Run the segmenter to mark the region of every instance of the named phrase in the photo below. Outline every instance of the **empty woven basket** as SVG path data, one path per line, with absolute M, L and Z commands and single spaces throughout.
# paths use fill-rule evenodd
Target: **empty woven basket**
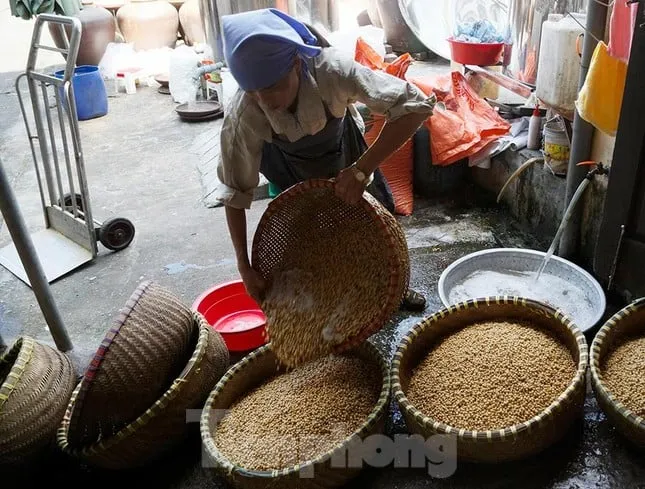
M 159 285 L 145 281 L 135 291 L 102 342 L 84 375 L 83 379 L 76 392 L 73 412 L 71 413 L 69 442 L 72 446 L 83 447 L 100 438 L 111 437 L 133 421 L 154 403 L 168 388 L 184 367 L 194 348 L 195 337 L 192 313 L 174 294 Z
M 193 409 L 201 409 L 209 393 L 228 367 L 228 352 L 222 338 L 206 321 L 201 314 L 194 312 L 192 317 L 194 348 L 191 356 L 178 376 L 172 381 L 167 390 L 146 409 L 132 422 L 112 436 L 94 440 L 89 444 L 79 448 L 71 446 L 69 442 L 72 427 L 70 423 L 80 391 L 80 386 L 74 391 L 58 433 L 58 444 L 64 452 L 94 466 L 107 469 L 126 469 L 140 466 L 155 459 L 178 444 L 192 431 L 197 437 L 197 425 L 187 423 L 187 411 Z
M 28 337 L 22 337 L 0 359 L 0 464 L 14 464 L 27 462 L 48 447 L 55 439 L 56 430 L 65 412 L 65 408 L 76 383 L 76 379 L 72 365 L 68 357 L 48 346 L 40 344 Z
M 358 205 L 349 205 L 335 195 L 333 182 L 326 180 L 312 180 L 293 186 L 270 203 L 258 226 L 254 239 L 252 256 L 253 266 L 268 281 L 269 287 L 263 307 L 267 315 L 269 332 L 276 356 L 285 364 L 292 365 L 334 352 L 344 351 L 360 343 L 380 328 L 400 306 L 409 282 L 409 256 L 404 234 L 395 218 L 371 196 L 366 193 Z M 279 337 L 278 330 L 296 333 L 293 338 Z

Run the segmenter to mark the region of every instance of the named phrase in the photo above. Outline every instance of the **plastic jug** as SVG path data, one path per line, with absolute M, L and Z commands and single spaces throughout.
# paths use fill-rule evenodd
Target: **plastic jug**
M 585 15 L 573 13 L 574 18 L 552 13 L 543 25 L 536 88 L 536 94 L 539 100 L 563 115 L 572 116 L 578 91 L 581 63 L 578 46 L 582 46 L 579 38 L 584 32 L 582 25 L 586 24 Z

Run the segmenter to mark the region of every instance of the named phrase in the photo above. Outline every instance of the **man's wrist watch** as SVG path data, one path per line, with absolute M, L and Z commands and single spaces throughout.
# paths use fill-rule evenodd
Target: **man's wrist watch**
M 360 170 L 355 162 L 351 167 L 355 178 L 361 183 L 363 184 L 367 184 L 369 180 L 369 176 L 364 173 L 361 169 Z

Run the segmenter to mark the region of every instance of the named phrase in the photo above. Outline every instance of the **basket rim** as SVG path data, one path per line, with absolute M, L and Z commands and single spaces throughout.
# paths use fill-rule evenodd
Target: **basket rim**
M 627 317 L 645 310 L 645 296 L 631 303 L 613 315 L 601 328 L 597 333 L 592 343 L 590 358 L 590 368 L 592 380 L 597 394 L 603 398 L 620 417 L 629 424 L 632 428 L 645 434 L 645 418 L 637 415 L 616 398 L 604 383 L 601 368 L 601 350 L 607 338 L 620 323 Z
M 470 300 L 451 305 L 441 310 L 416 324 L 401 340 L 394 356 L 392 367 L 392 381 L 393 395 L 403 411 L 411 415 L 425 428 L 441 434 L 452 435 L 457 435 L 460 440 L 478 442 L 494 442 L 515 439 L 524 432 L 529 432 L 540 425 L 548 422 L 560 408 L 563 403 L 573 396 L 575 392 L 585 384 L 589 353 L 585 336 L 569 317 L 547 305 L 530 299 L 512 296 L 497 296 Z M 540 413 L 528 420 L 501 429 L 489 430 L 468 430 L 446 424 L 425 415 L 412 404 L 404 393 L 401 385 L 400 366 L 403 357 L 416 337 L 423 331 L 433 325 L 438 321 L 461 310 L 490 306 L 491 304 L 510 305 L 528 308 L 555 319 L 565 326 L 574 338 L 578 347 L 579 356 L 575 375 L 565 390 L 546 408 Z
M 455 36 L 449 36 L 446 40 L 450 43 L 465 45 L 473 45 L 487 47 L 495 47 L 497 48 L 502 47 L 506 44 L 503 42 L 473 43 L 471 42 L 459 40 L 453 37 Z
M 394 306 L 398 307 L 402 298 L 398 292 L 398 286 L 401 276 L 405 274 L 405 270 L 397 268 L 390 268 L 391 273 L 387 287 L 386 298 L 379 314 L 358 333 L 342 343 L 336 345 L 332 351 L 336 353 L 341 353 L 359 345 L 382 328 L 383 324 L 390 318 L 388 311 Z M 254 235 L 252 247 L 252 263 L 256 265 L 258 261 L 259 231 L 263 229 L 271 218 L 279 211 L 283 204 L 313 189 L 334 189 L 334 181 L 330 179 L 309 179 L 294 185 L 280 194 L 269 203 L 258 224 Z M 378 214 L 377 209 L 382 207 L 384 211 L 389 213 L 376 199 L 365 191 L 358 204 L 373 220 L 386 240 L 385 250 L 390 264 L 397 262 L 398 241 L 388 230 L 386 223 Z
M 33 356 L 35 347 L 35 340 L 26 336 L 18 338 L 12 347 L 3 354 L 0 358 L 0 365 L 11 362 L 12 366 L 7 375 L 0 385 L 0 414 L 4 407 L 20 382 Z M 6 360 L 11 357 L 16 357 L 12 360 Z
M 134 435 L 156 417 L 163 412 L 167 405 L 181 393 L 186 377 L 195 371 L 199 369 L 206 353 L 206 347 L 210 339 L 210 327 L 201 313 L 192 310 L 195 326 L 199 328 L 199 335 L 197 343 L 191 357 L 181 373 L 159 399 L 136 419 L 112 436 L 101 440 L 85 447 L 74 448 L 69 445 L 68 434 L 71 423 L 71 414 L 74 410 L 81 384 L 76 387 L 71 397 L 63 420 L 57 431 L 57 443 L 64 452 L 76 456 L 90 456 L 103 453 L 124 440 Z
M 218 383 L 207 399 L 201 416 L 200 427 L 202 445 L 215 462 L 230 475 L 236 473 L 243 476 L 267 479 L 275 479 L 298 473 L 302 470 L 328 461 L 338 453 L 342 452 L 347 443 L 354 439 L 363 437 L 372 429 L 381 418 L 389 405 L 391 390 L 390 366 L 378 349 L 369 340 L 360 345 L 370 350 L 378 360 L 383 379 L 379 398 L 364 423 L 351 434 L 328 451 L 308 461 L 281 469 L 269 470 L 252 470 L 233 463 L 218 450 L 210 430 L 211 412 L 211 407 L 215 399 L 237 373 L 260 357 L 271 351 L 271 344 L 267 344 L 248 355 L 228 370 Z
M 122 328 L 132 313 L 134 308 L 153 283 L 149 280 L 141 283 L 130 296 L 126 303 L 125 307 L 120 310 L 117 317 L 112 324 L 102 340 L 97 350 L 94 354 L 77 387 L 74 391 L 73 395 L 75 402 L 75 408 L 70 414 L 70 425 L 76 424 L 81 413 L 84 401 L 93 386 L 93 381 L 96 376 L 112 345 L 117 338 Z

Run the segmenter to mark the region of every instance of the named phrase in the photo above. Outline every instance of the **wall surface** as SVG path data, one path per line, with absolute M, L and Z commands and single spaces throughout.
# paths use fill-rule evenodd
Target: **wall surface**
M 581 244 L 583 252 L 582 256 L 586 265 L 590 265 L 593 261 L 596 245 L 599 235 L 604 209 L 604 205 L 608 182 L 608 176 L 601 176 L 596 178 L 589 187 L 583 203 L 582 231 Z M 615 137 L 608 136 L 600 131 L 595 130 L 592 146 L 591 159 L 598 162 L 602 162 L 606 166 L 611 167 L 613 162 L 613 155 L 615 143 Z
M 607 166 L 611 166 L 613 161 L 613 156 L 616 138 L 605 134 L 602 131 L 595 130 L 592 145 L 591 158 L 592 160 L 601 162 Z
M 566 180 L 561 177 L 554 176 L 546 166 L 538 162 L 525 171 L 511 183 L 504 193 L 502 201 L 517 219 L 542 241 L 549 241 L 553 239 L 563 215 L 565 206 Z M 601 222 L 607 185 L 607 176 L 598 177 L 588 188 L 585 196 L 579 205 L 583 205 L 583 218 L 580 257 L 581 264 L 590 269 L 592 263 Z M 512 173 L 530 158 L 541 156 L 539 152 L 525 150 L 518 152 L 507 151 L 494 159 L 490 169 L 471 168 L 471 178 L 481 187 L 497 195 Z M 613 151 L 613 138 L 601 137 L 595 139 L 594 146 L 595 150 L 594 159 L 609 163 Z
M 552 174 L 542 163 L 538 162 L 526 170 L 509 185 L 504 194 L 502 200 L 505 205 L 509 207 L 513 215 L 523 224 L 530 228 L 532 232 L 541 237 L 551 240 L 555 234 L 563 212 L 565 195 L 565 180 Z M 498 157 L 494 158 L 490 169 L 472 168 L 471 173 L 472 177 L 477 184 L 489 191 L 497 195 L 512 173 L 530 158 L 542 156 L 537 152 L 524 150 L 519 152 L 507 151 Z
M 582 231 L 581 237 L 582 257 L 584 261 L 584 265 L 591 266 L 594 260 L 595 251 L 600 231 L 604 209 L 604 205 L 608 182 L 608 176 L 600 176 L 595 178 L 591 185 L 587 189 L 585 198 L 583 200 Z

